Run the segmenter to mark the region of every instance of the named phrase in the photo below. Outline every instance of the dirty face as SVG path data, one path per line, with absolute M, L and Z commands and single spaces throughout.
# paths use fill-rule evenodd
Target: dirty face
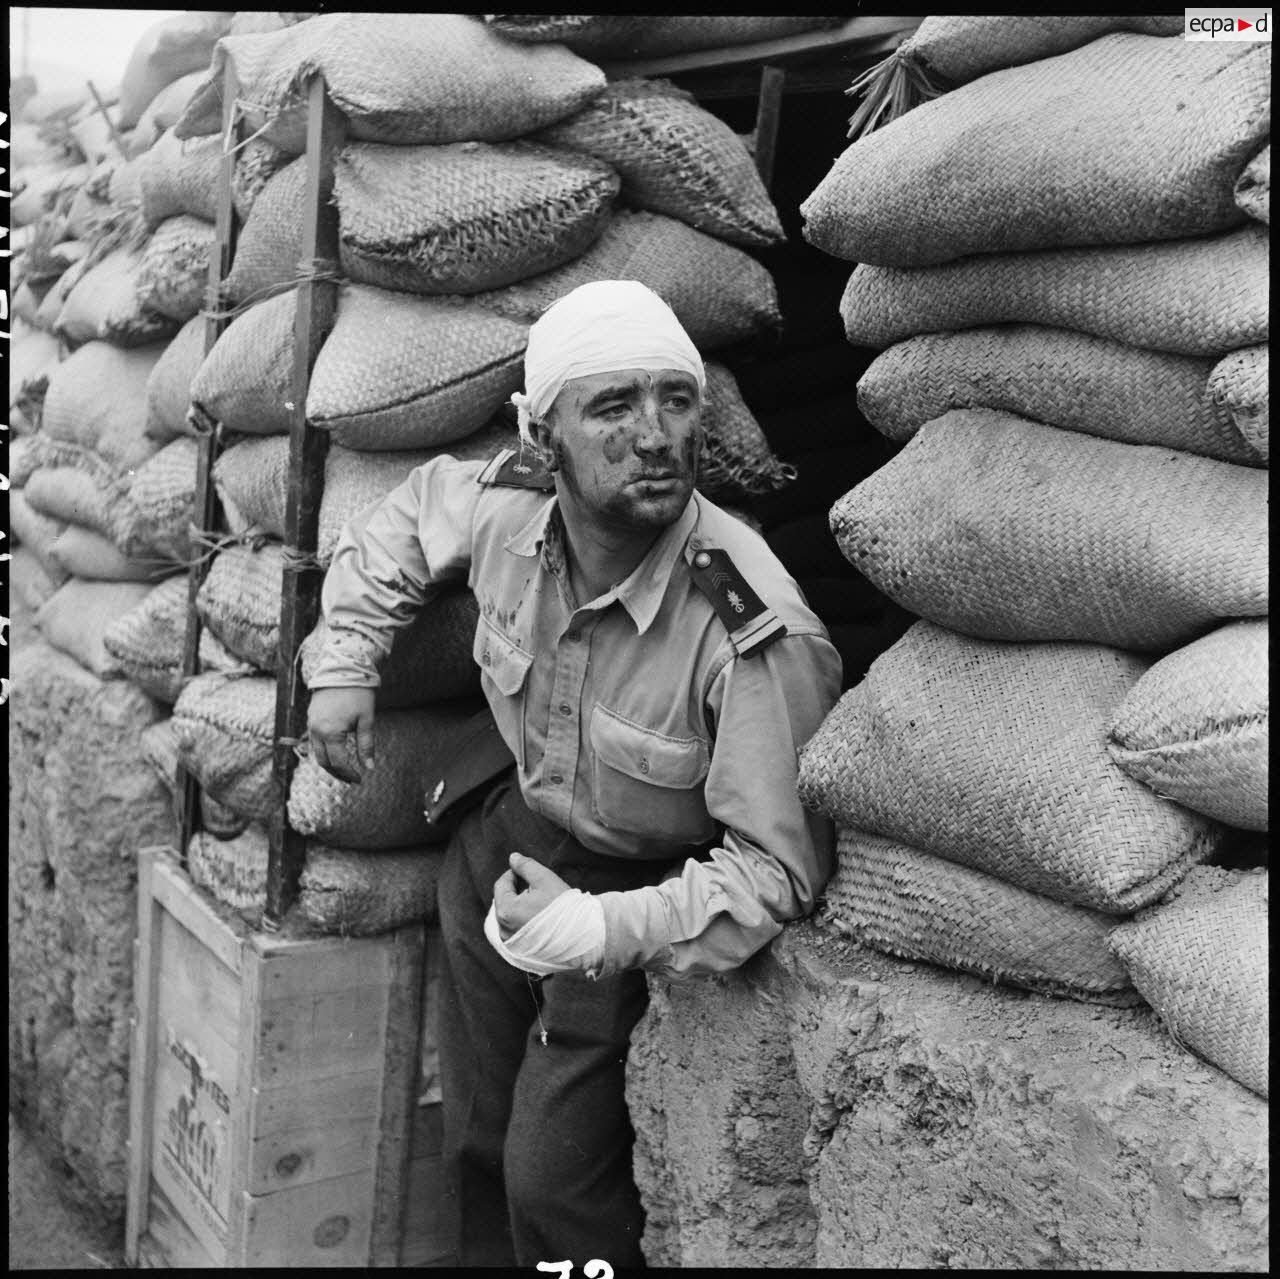
M 573 379 L 565 384 L 543 423 L 535 425 L 537 442 L 551 457 L 551 465 L 561 481 L 558 487 L 562 506 L 587 521 L 627 529 L 659 530 L 673 523 L 684 510 L 696 482 L 701 446 L 701 403 L 697 381 L 685 371 L 628 369 Z

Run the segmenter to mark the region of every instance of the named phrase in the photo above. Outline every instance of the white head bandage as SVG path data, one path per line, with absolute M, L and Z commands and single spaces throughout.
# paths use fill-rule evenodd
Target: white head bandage
M 532 443 L 530 424 L 542 420 L 567 381 L 577 378 L 628 368 L 653 370 L 669 368 L 688 372 L 705 392 L 705 373 L 700 355 L 670 307 L 655 292 L 635 280 L 595 281 L 578 287 L 550 305 L 530 329 L 525 357 L 525 393 L 513 393 L 522 440 Z

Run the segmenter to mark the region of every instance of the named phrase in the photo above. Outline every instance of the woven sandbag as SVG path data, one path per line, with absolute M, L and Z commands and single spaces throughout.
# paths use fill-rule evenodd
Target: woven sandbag
M 1003 410 L 1068 430 L 1138 444 L 1155 444 L 1245 465 L 1265 464 L 1212 384 L 1213 360 L 1148 350 L 1078 332 L 1035 325 L 1004 325 L 951 332 L 921 334 L 892 346 L 871 363 L 857 385 L 858 409 L 887 438 L 903 442 L 924 424 L 956 408 L 989 408 Z
M 111 204 L 119 209 L 137 209 L 140 214 L 142 198 L 141 176 L 143 165 L 142 157 L 135 157 L 113 167 L 108 181 L 108 196 Z
M 320 931 L 347 936 L 369 936 L 388 932 L 404 925 L 436 918 L 436 890 L 443 857 L 442 850 L 424 847 L 371 852 L 332 848 L 319 844 L 309 845 L 299 885 L 298 911 Z
M 81 467 L 42 465 L 33 472 L 23 488 L 24 495 L 33 510 L 46 517 L 63 523 L 83 526 L 107 536 L 111 535 L 115 497 L 111 487 L 103 484 L 100 478 Z
M 22 186 L 17 189 L 10 205 L 10 225 L 16 228 L 33 224 L 56 208 L 69 203 L 75 193 L 89 176 L 90 168 L 88 164 L 71 165 L 60 163 L 34 169 L 29 169 L 19 175 Z
M 26 327 L 20 336 L 15 330 L 8 352 L 9 380 L 9 404 L 42 403 L 50 375 L 62 359 L 61 343 L 51 334 L 34 327 Z
M 632 16 L 485 15 L 485 22 L 507 39 L 524 42 L 560 41 L 579 52 L 601 58 L 637 58 L 743 44 L 772 39 L 841 24 L 843 17 L 713 16 Z
M 193 318 L 201 309 L 208 284 L 210 259 L 216 242 L 216 231 L 212 222 L 187 214 L 181 214 L 165 220 L 155 231 L 142 254 L 138 270 L 137 287 L 139 303 L 144 309 L 162 314 L 181 324 Z
M 1159 794 L 1235 827 L 1261 831 L 1268 830 L 1269 735 L 1268 621 L 1258 619 L 1232 622 L 1164 657 L 1144 675 L 1118 708 L 1109 727 L 1110 750 L 1115 763 Z
M 396 633 L 389 654 L 379 668 L 380 683 L 376 695 L 377 709 L 397 709 L 470 696 L 481 691 L 478 669 L 471 652 L 480 615 L 477 603 L 469 588 L 447 589 L 418 610 L 411 624 Z M 301 645 L 298 668 L 308 686 L 329 633 L 323 618 Z
M 39 559 L 31 549 L 25 546 L 13 546 L 8 564 L 11 606 L 15 597 L 29 610 L 34 612 L 57 591 L 57 586 L 47 573 Z
M 1268 230 L 1253 224 L 1223 235 L 1143 245 L 1047 250 L 1031 253 L 985 254 L 934 267 L 906 268 L 858 265 L 839 302 L 847 338 L 855 345 L 882 349 L 915 334 L 1012 322 L 1027 322 L 1083 331 L 1141 347 L 1192 355 L 1217 355 L 1268 340 Z
M 187 846 L 187 870 L 193 883 L 207 890 L 213 897 L 237 910 L 258 912 L 265 906 L 267 872 L 268 840 L 265 828 L 255 823 L 247 825 L 244 830 L 228 839 L 220 839 L 203 830 L 194 832 Z
M 194 434 L 186 416 L 191 400 L 191 386 L 205 358 L 205 340 L 206 320 L 202 314 L 192 317 L 166 346 L 151 371 L 146 384 L 146 412 L 145 435 L 160 442 Z
M 9 533 L 15 544 L 27 548 L 35 557 L 54 587 L 59 586 L 69 578 L 70 574 L 51 554 L 51 550 L 58 537 L 66 527 L 65 523 L 34 511 L 25 498 L 25 490 L 12 488 L 9 493 Z
M 152 555 L 133 557 L 126 555 L 108 536 L 81 525 L 69 524 L 57 536 L 49 548 L 49 557 L 72 577 L 111 582 L 152 582 L 177 571 L 177 566 L 170 561 Z
M 1127 969 L 1135 986 L 1154 1008 L 1177 1043 L 1209 1061 L 1258 1094 L 1268 1096 L 1269 1054 L 1268 873 L 1264 868 L 1238 873 L 1216 867 L 1199 867 L 1187 876 L 1166 900 L 1113 931 L 1111 945 Z
M 496 288 L 557 268 L 586 251 L 602 232 L 620 185 L 617 173 L 590 155 L 516 141 L 496 143 L 471 142 L 415 147 L 362 143 L 346 146 L 336 159 L 334 192 L 339 211 L 341 268 L 352 279 L 386 288 L 426 293 L 473 293 Z
M 704 362 L 707 380 L 706 401 L 703 413 L 703 445 L 698 475 L 698 489 L 714 499 L 729 499 L 772 491 L 795 477 L 795 469 L 779 460 L 773 453 L 757 421 L 742 398 L 732 373 L 722 364 L 709 360 Z
M 146 584 L 120 581 L 88 581 L 75 577 L 61 585 L 37 611 L 36 622 L 48 644 L 73 657 L 83 666 L 102 678 L 120 673 L 111 654 L 105 649 L 103 638 L 106 629 L 113 620 L 136 606 L 146 597 L 150 588 Z
M 34 435 L 18 435 L 9 443 L 7 477 L 12 490 L 22 489 L 43 464 L 37 439 Z
M 306 18 L 309 14 L 296 12 L 258 11 L 239 11 L 234 14 L 228 31 L 228 35 L 237 35 L 275 31 L 292 25 Z
M 461 298 L 435 299 L 359 285 L 342 285 L 336 321 L 315 363 L 308 391 L 307 419 L 329 430 L 334 441 L 348 448 L 382 450 L 434 447 L 466 436 L 482 427 L 523 382 L 523 357 L 529 327 Z
M 937 264 L 973 254 L 1180 239 L 1225 230 L 1245 220 L 1234 198 L 1235 179 L 1269 133 L 1269 49 L 1245 43 L 1193 43 L 1140 34 L 1114 33 L 1064 55 L 997 72 L 924 104 L 849 146 L 801 207 L 805 239 L 828 254 L 854 262 L 903 267 Z
M 278 648 L 284 561 L 280 543 L 267 542 L 258 546 L 234 545 L 223 548 L 213 560 L 197 595 L 196 606 L 204 625 L 235 655 L 263 671 L 274 672 L 279 666 Z
M 157 442 L 144 436 L 147 379 L 164 349 L 160 345 L 128 349 L 97 340 L 81 346 L 51 371 L 44 401 L 41 432 L 46 442 L 61 442 L 79 449 L 86 465 L 105 467 L 108 473 L 115 476 L 136 467 L 157 450 Z
M 428 707 L 382 712 L 374 718 L 374 769 L 355 785 L 335 779 L 308 755 L 301 761 L 292 779 L 288 804 L 288 820 L 297 832 L 352 849 L 389 849 L 425 842 L 429 835 L 423 812 L 422 760 L 462 728 L 476 707 L 474 703 L 439 703 Z
M 574 116 L 541 132 L 536 138 L 550 146 L 586 152 L 612 167 L 621 179 L 621 199 L 626 205 L 674 217 L 710 234 L 747 246 L 769 246 L 786 237 L 752 157 L 740 137 L 724 122 L 697 104 L 693 96 L 665 80 L 630 79 L 611 82 L 603 93 Z
M 110 620 L 103 631 L 103 646 L 123 675 L 141 687 L 150 695 L 170 705 L 174 703 L 182 687 L 185 640 L 188 620 L 189 584 L 186 574 L 169 578 L 151 587 L 143 599 L 132 608 Z M 201 629 L 198 652 L 201 668 L 206 671 L 248 671 L 205 627 Z
M 139 466 L 121 492 L 114 497 L 109 535 L 127 556 L 143 558 L 160 558 L 186 563 L 191 555 L 190 529 L 195 517 L 194 496 L 196 481 L 198 446 L 195 440 L 183 438 L 170 441 Z
M 694 343 L 704 351 L 732 344 L 778 329 L 781 323 L 776 290 L 769 271 L 744 251 L 671 218 L 651 213 L 622 211 L 616 214 L 595 244 L 579 258 L 558 269 L 502 289 L 477 295 L 475 299 L 505 315 L 531 323 L 554 301 L 582 283 L 608 279 L 634 279 L 649 286 L 669 304 Z
M 1247 166 L 1237 181 L 1235 188 L 1235 199 L 1238 206 L 1246 215 L 1269 226 L 1269 142 Z
M 132 129 L 159 92 L 183 75 L 207 67 L 216 42 L 229 29 L 232 12 L 184 11 L 156 22 L 145 31 L 134 46 L 123 74 L 116 117 L 117 126 L 122 130 Z
M 135 347 L 169 339 L 177 332 L 181 323 L 144 305 L 140 297 L 139 280 L 143 259 L 142 252 L 122 248 L 111 252 L 79 278 L 68 294 L 54 324 L 54 331 L 73 345 L 102 339 L 122 347 Z
M 293 159 L 290 154 L 279 149 L 261 137 L 254 137 L 245 142 L 237 153 L 232 181 L 232 196 L 236 211 L 243 222 L 247 222 L 258 196 L 270 178 Z M 237 245 L 237 259 L 241 249 Z
M 403 482 L 414 468 L 444 453 L 462 459 L 490 458 L 516 443 L 515 430 L 496 418 L 475 434 L 437 449 L 388 452 L 359 452 L 334 445 L 327 451 L 316 555 L 321 565 L 327 567 L 345 523 Z M 250 530 L 283 539 L 288 480 L 289 439 L 275 436 L 270 439 L 240 441 L 223 452 L 214 465 L 215 486 L 222 501 L 230 530 L 237 535 Z
M 139 154 L 145 154 L 145 150 L 153 147 L 161 136 L 170 130 L 183 113 L 192 95 L 204 78 L 204 66 L 178 78 L 156 94 L 143 113 L 133 131 L 130 141 L 130 146 L 144 148 Z
M 872 664 L 863 682 L 846 693 L 802 752 L 798 787 L 802 802 L 846 826 L 886 836 L 1054 899 L 1110 913 L 1126 913 L 1155 900 L 1191 866 L 1209 858 L 1221 834 L 1215 823 L 1159 798 L 1116 766 L 1106 750 L 1106 724 L 1149 664 L 1137 655 L 1093 644 L 1011 644 L 972 639 L 921 620 Z
M 286 434 L 290 430 L 293 375 L 293 332 L 297 300 L 291 291 L 256 304 L 232 320 L 203 361 L 190 386 L 190 400 L 230 431 L 255 435 Z
M 150 227 L 157 227 L 166 220 L 184 214 L 212 222 L 216 219 L 217 192 L 222 160 L 222 141 L 220 136 L 182 141 L 176 138 L 170 128 L 138 159 L 138 176 L 141 192 L 141 212 Z
M 307 72 L 321 72 L 334 105 L 346 117 L 350 138 L 399 144 L 440 144 L 469 140 L 498 141 L 523 135 L 570 114 L 604 87 L 603 72 L 561 47 L 519 48 L 488 31 L 482 23 L 466 15 L 423 13 L 324 14 L 276 32 L 230 36 L 218 43 L 206 79 L 176 127 L 179 137 L 218 132 L 221 122 L 221 89 L 227 60 L 236 70 L 250 133 L 262 128 L 269 141 L 297 155 L 305 150 L 305 99 L 300 85 Z
M 272 752 L 276 695 L 276 679 L 265 675 L 234 675 L 212 672 L 199 674 L 184 686 L 174 704 L 172 720 L 177 737 L 181 761 L 215 799 L 245 818 L 268 820 L 280 810 L 281 799 L 272 776 Z
M 860 943 L 888 953 L 933 963 L 1045 994 L 1117 1006 L 1133 1006 L 1142 1002 L 1124 970 L 1107 945 L 1116 918 L 1087 908 L 1068 905 L 891 839 L 855 830 L 839 830 L 837 842 L 838 868 L 824 891 L 826 906 L 824 922 Z
M 1225 407 L 1238 431 L 1264 463 L 1269 463 L 1269 346 L 1265 344 L 1230 353 L 1221 359 L 1210 374 L 1209 386 L 1214 402 Z
M 143 754 L 161 782 L 173 796 L 176 788 L 176 773 L 180 757 L 175 730 L 171 719 L 163 719 L 152 724 L 139 735 Z M 250 824 L 249 820 L 236 814 L 203 791 L 199 795 L 200 824 L 204 832 L 218 840 L 232 839 L 244 832 Z
M 255 301 L 298 279 L 301 249 L 304 196 L 307 173 L 305 156 L 283 165 L 264 179 L 238 238 L 234 261 L 222 287 L 224 296 L 234 302 Z
M 82 186 L 74 195 L 67 210 L 65 227 L 66 235 L 75 240 L 85 241 L 94 239 L 99 232 L 103 223 L 111 214 L 113 210 L 108 201 L 96 199 L 90 194 L 86 187 Z
M 1099 440 L 990 410 L 957 410 L 923 426 L 899 454 L 833 505 L 830 524 L 845 558 L 885 594 L 917 615 L 972 635 L 1005 640 L 1085 640 L 1143 651 L 1169 651 L 1224 619 L 1264 615 L 1268 612 L 1267 473 L 1161 448 Z
M 65 301 L 71 290 L 87 270 L 87 259 L 81 259 L 70 266 L 45 292 L 38 305 L 32 324 L 43 331 L 55 334 L 57 322 Z

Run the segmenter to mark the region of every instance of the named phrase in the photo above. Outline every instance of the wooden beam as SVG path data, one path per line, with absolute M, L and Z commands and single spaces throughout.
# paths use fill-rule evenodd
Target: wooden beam
M 761 72 L 756 122 L 753 136 L 755 165 L 767 192 L 771 187 L 780 117 L 781 99 L 786 72 L 777 66 L 766 65 Z
M 267 903 L 263 921 L 265 928 L 277 927 L 294 899 L 305 857 L 304 839 L 289 826 L 285 806 L 296 762 L 295 747 L 306 735 L 307 691 L 301 678 L 297 656 L 300 645 L 317 621 L 323 573 L 315 562 L 328 433 L 309 424 L 305 411 L 310 378 L 318 353 L 333 324 L 337 308 L 338 221 L 336 208 L 331 202 L 335 158 L 345 130 L 345 119 L 329 100 L 323 78 L 317 73 L 303 86 L 308 97 L 307 168 L 301 253 L 305 265 L 297 291 L 288 490 L 286 509 L 273 774 L 281 807 L 269 824 Z
M 221 314 L 221 291 L 234 259 L 240 224 L 231 192 L 236 158 L 235 148 L 244 131 L 234 109 L 239 87 L 231 59 L 226 60 L 223 88 L 223 129 L 224 147 L 218 181 L 215 221 L 215 243 L 210 262 L 208 280 L 209 310 L 205 313 L 204 348 L 207 355 L 229 322 Z M 219 510 L 211 472 L 219 450 L 219 424 L 200 416 L 194 496 L 193 525 L 206 536 L 215 532 L 219 524 Z M 196 597 L 208 571 L 207 548 L 198 544 L 192 547 L 193 559 L 188 575 L 188 606 L 182 670 L 185 678 L 198 673 L 201 624 L 196 608 Z M 198 781 L 186 768 L 179 763 L 176 782 L 179 863 L 186 868 L 189 839 L 200 826 Z

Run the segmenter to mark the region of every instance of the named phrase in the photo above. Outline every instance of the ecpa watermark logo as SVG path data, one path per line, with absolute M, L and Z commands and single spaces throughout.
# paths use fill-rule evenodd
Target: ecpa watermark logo
M 1197 8 L 1184 10 L 1184 38 L 1189 41 L 1218 40 L 1271 42 L 1271 9 L 1243 10 Z

